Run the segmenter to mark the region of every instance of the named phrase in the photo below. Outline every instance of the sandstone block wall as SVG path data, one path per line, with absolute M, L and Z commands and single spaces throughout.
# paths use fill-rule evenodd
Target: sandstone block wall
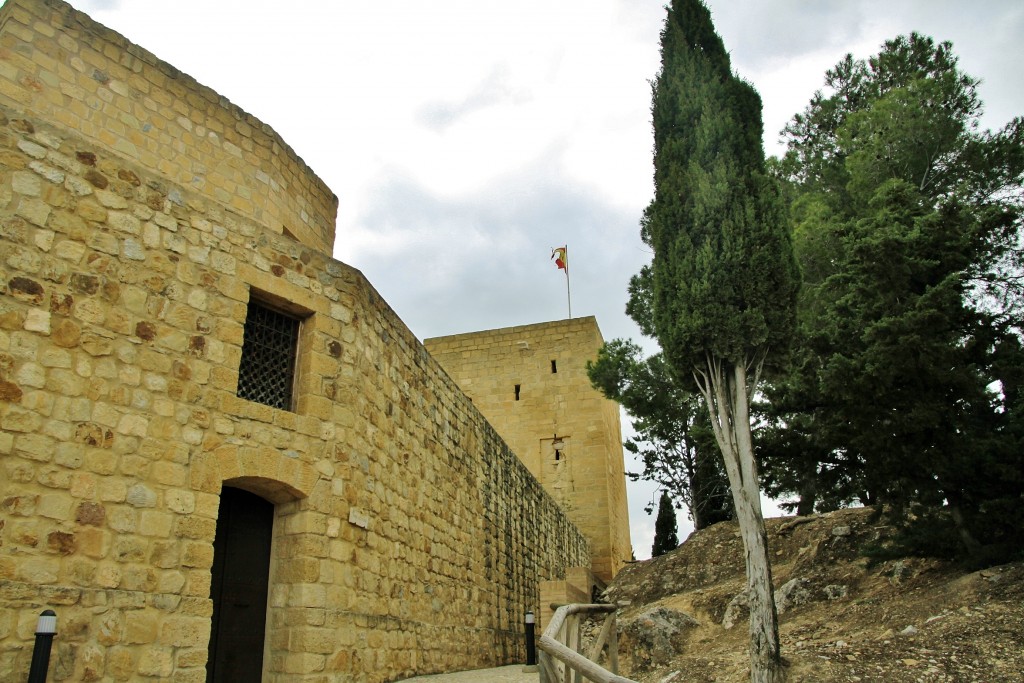
M 78 88 L 96 82 L 99 102 L 119 101 L 114 84 L 169 70 L 65 5 L 47 0 L 9 0 L 0 14 L 0 680 L 22 680 L 28 670 L 36 617 L 47 606 L 59 614 L 50 681 L 131 680 L 204 681 L 211 616 L 210 571 L 220 492 L 225 485 L 247 489 L 275 503 L 264 681 L 385 681 L 419 673 L 503 664 L 522 657 L 522 614 L 537 607 L 539 581 L 561 579 L 569 567 L 590 565 L 588 542 L 359 272 L 282 233 L 276 221 L 317 230 L 300 194 L 236 203 L 158 161 L 110 139 L 94 113 L 92 133 L 78 127 Z M 294 411 L 279 410 L 236 397 L 247 301 L 253 295 L 275 301 L 301 316 Z M 225 149 L 188 146 L 168 163 L 221 163 Z M 188 97 L 181 116 L 195 122 L 212 102 Z M 169 78 L 142 96 L 159 103 L 178 80 Z M 289 187 L 319 186 L 308 172 Z M 62 52 L 31 49 L 37 40 Z M 253 132 L 272 147 L 277 136 Z M 257 176 L 264 158 L 251 159 Z M 111 77 L 104 86 L 93 71 Z
M 2 10 L 2 39 L 0 43 L 0 95 L 18 109 L 73 130 L 92 143 L 155 172 L 176 186 L 170 192 L 188 191 L 209 198 L 260 223 L 274 233 L 290 232 L 301 242 L 329 254 L 333 247 L 338 198 L 271 128 L 209 88 L 59 0 L 7 0 Z
M 603 340 L 595 318 L 586 317 L 443 337 L 423 341 L 428 350 L 474 402 L 509 445 L 587 536 L 593 549 L 593 573 L 607 583 L 631 556 L 623 454 L 618 404 L 606 399 L 592 387 L 586 373 L 586 362 L 595 358 Z

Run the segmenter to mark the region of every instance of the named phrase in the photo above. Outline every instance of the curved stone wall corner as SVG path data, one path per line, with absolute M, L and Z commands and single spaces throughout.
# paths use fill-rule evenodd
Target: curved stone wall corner
M 200 194 L 278 234 L 286 234 L 323 253 L 331 254 L 334 245 L 338 198 L 273 129 L 207 87 L 60 0 L 8 0 L 0 12 L 0 100 L 71 131 Z

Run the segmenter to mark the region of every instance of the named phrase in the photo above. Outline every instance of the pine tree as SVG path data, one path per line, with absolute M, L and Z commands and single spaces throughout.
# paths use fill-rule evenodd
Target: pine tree
M 677 532 L 677 521 L 673 504 L 671 499 L 667 493 L 663 492 L 660 498 L 658 513 L 655 525 L 655 535 L 652 550 L 652 557 L 657 557 L 676 549 L 679 544 Z
M 671 4 L 661 36 L 661 69 L 654 84 L 652 108 L 655 144 L 655 197 L 645 212 L 642 234 L 655 251 L 650 273 L 653 279 L 653 327 L 667 360 L 679 379 L 693 382 L 707 403 L 716 440 L 723 455 L 745 551 L 750 607 L 751 679 L 757 683 L 783 680 L 777 621 L 750 424 L 750 402 L 763 372 L 781 357 L 793 332 L 798 278 L 779 190 L 767 172 L 762 143 L 761 101 L 755 89 L 732 74 L 729 57 L 702 1 L 678 0 Z
M 878 55 L 859 61 L 848 55 L 826 74 L 826 87 L 786 129 L 790 147 L 781 168 L 793 185 L 794 245 L 804 273 L 800 321 L 801 360 L 786 379 L 768 390 L 772 438 L 761 441 L 773 494 L 798 492 L 805 507 L 827 508 L 853 500 L 884 504 L 891 513 L 915 508 L 908 521 L 934 523 L 918 506 L 947 512 L 962 550 L 980 560 L 1002 547 L 1021 548 L 1024 480 L 1012 390 L 1020 359 L 1018 355 L 1024 297 L 1021 238 L 1024 215 L 1024 119 L 1018 117 L 997 132 L 981 130 L 977 80 L 961 71 L 951 45 L 917 33 L 886 41 Z M 930 540 L 916 552 L 948 550 Z

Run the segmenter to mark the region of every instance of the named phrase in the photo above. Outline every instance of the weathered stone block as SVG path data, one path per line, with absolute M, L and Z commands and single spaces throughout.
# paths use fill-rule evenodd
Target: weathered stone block
M 140 675 L 151 677 L 166 677 L 170 676 L 173 670 L 173 658 L 172 651 L 168 648 L 152 646 L 142 648 L 137 670 Z
M 160 627 L 159 643 L 178 647 L 196 647 L 203 646 L 207 643 L 210 631 L 209 620 L 201 617 L 169 617 L 164 619 Z
M 162 511 L 150 510 L 143 510 L 139 516 L 138 532 L 144 536 L 163 538 L 168 536 L 173 525 L 174 519 L 174 515 Z

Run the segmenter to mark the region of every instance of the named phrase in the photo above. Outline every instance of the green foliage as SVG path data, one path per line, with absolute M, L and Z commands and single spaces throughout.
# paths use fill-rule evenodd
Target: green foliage
M 776 181 L 767 173 L 763 152 L 760 98 L 752 87 L 732 74 L 728 54 L 713 28 L 707 8 L 697 1 L 672 3 L 662 34 L 662 66 L 653 88 L 655 195 L 642 220 L 642 234 L 655 253 L 651 269 L 641 274 L 651 293 L 650 328 L 654 331 L 672 367 L 683 380 L 710 355 L 733 364 L 760 363 L 768 350 L 785 350 L 791 338 L 798 278 L 787 231 L 787 222 Z
M 972 571 L 1017 560 L 1024 559 L 1024 547 L 1017 538 L 988 539 L 976 554 L 964 556 L 958 527 L 947 509 L 922 506 L 914 506 L 900 515 L 883 515 L 897 528 L 892 536 L 865 546 L 861 553 L 869 559 L 868 567 L 874 567 L 882 562 L 909 557 L 932 557 L 950 560 L 959 558 L 965 569 Z M 1015 523 L 1022 522 L 1021 507 L 1019 503 L 1012 512 Z M 998 514 L 995 509 L 988 512 Z
M 634 480 L 642 479 L 655 482 L 673 498 L 685 504 L 697 530 L 731 517 L 731 501 L 728 484 L 707 418 L 707 411 L 702 409 L 697 395 L 683 388 L 673 377 L 661 353 L 644 359 L 640 346 L 625 340 L 612 340 L 600 349 L 596 361 L 588 362 L 587 369 L 592 384 L 608 398 L 621 404 L 631 416 L 636 437 L 625 441 L 625 448 L 643 461 L 643 471 L 628 474 Z M 653 500 L 646 510 L 652 511 Z
M 982 245 L 981 258 L 971 260 L 965 274 L 975 299 L 984 298 L 988 311 L 1000 314 L 1000 322 L 1019 324 L 1021 254 L 1019 236 L 1024 170 L 1024 121 L 1018 116 L 998 132 L 979 131 L 979 118 L 984 108 L 976 93 L 977 80 L 959 70 L 957 58 L 948 42 L 935 43 L 931 38 L 914 33 L 887 41 L 879 54 L 867 60 L 855 60 L 850 54 L 826 74 L 826 92 L 817 92 L 808 107 L 785 128 L 789 148 L 778 169 L 795 187 L 797 219 L 810 207 L 828 211 L 840 219 L 855 219 L 869 209 L 878 188 L 889 180 L 903 180 L 918 191 L 923 202 L 931 208 L 958 207 L 969 214 L 972 225 L 964 226 Z M 833 271 L 841 265 L 842 253 L 831 253 L 840 260 L 814 262 Z M 800 259 L 806 273 L 809 264 L 805 258 Z
M 674 508 L 672 501 L 667 492 L 662 492 L 660 499 L 658 513 L 655 526 L 655 535 L 652 548 L 652 557 L 657 557 L 676 549 L 679 545 L 677 533 L 677 522 Z
M 963 150 L 960 136 L 971 126 L 982 110 L 976 91 L 977 81 L 959 71 L 950 42 L 935 44 L 932 39 L 915 33 L 886 42 L 881 53 L 863 62 L 849 54 L 825 75 L 826 93 L 816 92 L 804 114 L 797 114 L 784 131 L 790 141 L 784 164 L 802 187 L 827 190 L 838 206 L 846 196 L 835 191 L 847 185 L 854 170 L 846 166 L 847 157 L 860 155 L 854 166 L 888 168 L 889 177 L 903 177 L 909 181 L 938 189 L 951 184 L 937 179 L 957 173 L 952 163 Z
M 894 536 L 864 546 L 861 553 L 869 559 L 868 566 L 872 568 L 883 562 L 908 557 L 932 557 L 944 559 L 954 559 L 960 550 L 960 544 L 955 527 L 949 515 L 935 508 L 917 506 L 913 511 L 896 519 L 886 520 L 897 524 Z
M 796 358 L 791 371 L 767 389 L 764 413 L 769 425 L 759 453 L 772 494 L 796 493 L 821 510 L 855 500 L 945 510 L 963 549 L 971 552 L 1021 540 L 1021 526 L 990 519 L 984 510 L 1021 510 L 1024 482 L 1019 405 L 1021 268 L 1020 239 L 1024 169 L 1024 128 L 1019 117 L 998 133 L 978 132 L 977 81 L 959 71 L 951 46 L 914 34 L 887 41 L 879 55 L 863 62 L 848 56 L 826 75 L 829 94 L 818 93 L 786 129 L 790 149 L 776 171 L 787 176 L 792 204 L 794 248 L 806 280 L 800 295 Z M 939 517 L 920 512 L 907 532 L 916 534 Z M 931 539 L 921 546 L 945 547 Z
M 661 37 L 661 69 L 653 85 L 655 194 L 642 219 L 642 235 L 655 252 L 651 267 L 632 283 L 650 292 L 649 319 L 670 368 L 679 382 L 693 383 L 705 401 L 716 442 L 721 451 L 744 544 L 750 603 L 750 658 L 752 680 L 779 681 L 785 679 L 779 650 L 778 626 L 751 434 L 750 402 L 764 370 L 783 360 L 793 334 L 798 277 L 776 171 L 766 166 L 762 144 L 761 101 L 755 90 L 732 73 L 729 56 L 715 30 L 707 7 L 698 0 L 677 0 L 670 5 Z

